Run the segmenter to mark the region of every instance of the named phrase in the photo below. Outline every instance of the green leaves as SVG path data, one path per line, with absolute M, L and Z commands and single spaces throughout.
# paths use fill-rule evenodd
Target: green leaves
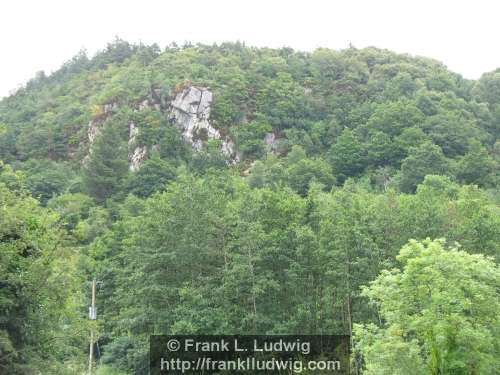
M 482 255 L 472 255 L 454 248 L 445 251 L 443 241 L 412 241 L 402 249 L 397 259 L 402 263 L 402 270 L 385 271 L 362 292 L 378 307 L 384 322 L 378 329 L 373 326 L 357 326 L 358 348 L 364 356 L 367 374 L 396 373 L 413 362 L 414 370 L 410 373 L 453 374 L 470 374 L 491 373 L 495 371 L 500 348 L 498 309 L 500 308 L 500 297 L 497 290 L 500 285 L 500 271 L 497 265 Z
M 92 147 L 88 164 L 84 170 L 84 177 L 87 190 L 98 202 L 102 202 L 113 194 L 121 189 L 121 186 L 128 171 L 128 154 L 125 142 L 121 140 L 120 133 L 112 126 L 105 126 L 102 130 L 102 134 L 98 136 Z
M 273 129 L 269 124 L 256 122 L 240 125 L 232 128 L 232 134 L 235 138 L 239 150 L 244 158 L 257 158 L 261 157 L 266 153 L 264 139 L 267 133 L 271 133 Z
M 399 135 L 405 128 L 417 127 L 424 121 L 424 114 L 410 101 L 406 100 L 402 100 L 397 102 L 390 102 L 382 104 L 376 107 L 375 111 L 368 121 L 366 125 L 367 128 L 381 131 L 392 137 Z
M 63 244 L 65 233 L 57 225 L 58 216 L 52 212 L 39 207 L 37 201 L 21 193 L 11 192 L 0 182 L 0 286 L 0 367 L 4 373 L 15 374 L 52 369 L 52 373 L 57 373 L 64 366 L 57 364 L 58 360 L 65 361 L 71 356 L 76 364 L 80 355 L 78 348 L 82 343 L 82 333 L 85 326 L 81 323 L 81 317 L 76 314 L 75 305 L 79 305 L 79 282 L 75 268 L 77 255 Z
M 364 169 L 366 161 L 365 151 L 363 146 L 354 132 L 349 129 L 344 129 L 341 135 L 337 139 L 336 143 L 331 148 L 329 152 L 329 158 L 333 166 L 334 173 L 337 175 L 340 182 L 344 181 L 350 176 L 358 176 Z
M 441 175 L 445 175 L 448 168 L 448 162 L 442 152 L 440 147 L 430 142 L 426 142 L 419 146 L 410 149 L 408 157 L 403 160 L 401 167 L 401 174 L 400 187 L 403 192 L 414 192 L 418 184 L 422 182 L 426 175 L 432 174 Z
M 497 162 L 490 156 L 485 148 L 478 141 L 472 140 L 469 146 L 469 150 L 459 161 L 457 168 L 457 177 L 463 182 L 469 184 L 476 184 L 480 186 L 486 186 L 494 184 L 494 182 L 498 177 L 498 171 L 499 167 Z
M 127 189 L 132 193 L 140 197 L 147 197 L 158 191 L 165 191 L 169 183 L 175 180 L 177 172 L 175 168 L 168 162 L 157 157 L 146 160 L 137 172 L 129 176 L 129 179 L 127 183 Z

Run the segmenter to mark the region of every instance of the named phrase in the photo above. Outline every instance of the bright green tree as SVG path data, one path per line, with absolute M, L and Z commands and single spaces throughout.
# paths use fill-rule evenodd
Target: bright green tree
M 337 139 L 336 143 L 331 148 L 329 152 L 329 158 L 333 166 L 334 173 L 340 182 L 344 181 L 349 177 L 356 176 L 362 172 L 365 166 L 366 157 L 364 148 L 355 133 L 349 129 L 344 129 L 341 135 Z
M 85 324 L 82 322 L 83 314 L 77 310 L 83 306 L 79 289 L 81 282 L 75 269 L 78 259 L 78 255 L 64 244 L 65 234 L 58 225 L 58 216 L 53 212 L 40 207 L 36 200 L 21 192 L 14 193 L 0 182 L 0 205 L 2 212 L 0 218 L 0 374 L 21 375 L 36 373 L 68 374 L 72 371 L 79 371 L 79 365 L 83 363 L 81 348 L 86 338 Z
M 498 314 L 500 307 L 500 269 L 492 260 L 481 255 L 471 255 L 457 248 L 445 249 L 443 240 L 426 240 L 422 242 L 412 241 L 403 247 L 397 258 L 403 268 L 383 271 L 369 286 L 363 289 L 363 295 L 371 301 L 380 313 L 380 325 L 357 325 L 355 331 L 357 347 L 364 359 L 365 374 L 442 374 L 465 375 L 494 374 L 498 369 L 500 354 L 500 318 Z
M 367 129 L 381 131 L 392 137 L 399 135 L 404 129 L 416 126 L 422 123 L 424 117 L 423 113 L 419 110 L 413 102 L 405 100 L 394 102 L 389 102 L 378 105 L 366 125 Z
M 294 146 L 288 156 L 285 165 L 286 182 L 292 189 L 301 195 L 306 195 L 312 182 L 321 183 L 326 190 L 330 190 L 335 182 L 335 179 L 332 174 L 331 166 L 324 159 L 312 159 L 308 158 L 300 146 Z

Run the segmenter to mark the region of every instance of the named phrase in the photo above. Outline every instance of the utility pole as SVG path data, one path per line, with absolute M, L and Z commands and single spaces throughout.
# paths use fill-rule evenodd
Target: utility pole
M 92 320 L 96 320 L 96 308 L 95 304 L 96 300 L 96 282 L 95 278 L 92 282 L 92 296 L 91 305 L 89 308 L 89 319 Z M 90 339 L 89 352 L 89 356 L 88 375 L 92 375 L 92 370 L 94 353 L 93 348 L 94 350 L 94 336 L 93 327 L 91 327 Z

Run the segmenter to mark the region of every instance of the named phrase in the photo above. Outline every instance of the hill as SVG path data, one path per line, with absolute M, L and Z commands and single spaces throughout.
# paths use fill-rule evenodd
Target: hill
M 334 51 L 321 48 L 312 53 L 297 52 L 287 48 L 278 50 L 250 48 L 238 43 L 209 46 L 200 45 L 170 46 L 161 52 L 157 46 L 131 45 L 119 39 L 91 59 L 82 52 L 49 77 L 42 73 L 0 104 L 0 159 L 20 169 L 38 168 L 34 164 L 57 162 L 56 171 L 68 162 L 78 170 L 90 153 L 91 144 L 102 128 L 114 126 L 127 153 L 122 154 L 134 171 L 156 151 L 162 159 L 173 161 L 169 150 L 184 146 L 180 139 L 191 145 L 182 156 L 177 153 L 173 158 L 189 165 L 194 150 L 207 151 L 207 140 L 217 144 L 230 163 L 245 172 L 256 160 L 264 160 L 268 152 L 280 156 L 286 155 L 294 148 L 325 167 L 312 173 L 317 178 L 341 184 L 349 177 L 369 176 L 372 182 L 386 186 L 392 182 L 404 191 L 413 191 L 426 173 L 446 174 L 460 182 L 490 187 L 498 183 L 492 173 L 498 152 L 500 72 L 487 73 L 478 81 L 468 81 L 449 71 L 439 62 L 424 58 L 401 55 L 374 48 Z M 48 196 L 63 191 L 72 182 L 68 181 L 54 191 L 42 192 Z M 435 155 L 436 161 L 422 160 L 422 155 Z M 258 170 L 270 169 L 265 162 Z M 308 180 L 300 189 L 307 189 Z
M 397 368 L 419 373 L 492 373 L 498 366 L 500 339 L 498 324 L 500 237 L 499 180 L 500 150 L 500 70 L 484 74 L 478 81 L 465 80 L 437 61 L 374 48 L 335 50 L 319 49 L 313 52 L 248 47 L 243 44 L 146 46 L 116 40 L 90 59 L 83 51 L 48 77 L 42 72 L 0 104 L 0 372 L 17 375 L 32 373 L 72 374 L 85 372 L 90 331 L 99 347 L 101 374 L 147 374 L 147 346 L 149 334 L 349 334 L 357 373 L 388 373 Z M 88 321 L 89 282 L 97 278 L 97 321 Z

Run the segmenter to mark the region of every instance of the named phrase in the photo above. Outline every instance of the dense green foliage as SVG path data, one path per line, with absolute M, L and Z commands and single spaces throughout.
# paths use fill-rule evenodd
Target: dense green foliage
M 141 128 L 139 143 L 145 145 L 159 144 L 163 158 L 189 160 L 189 150 L 181 150 L 160 107 L 152 107 L 142 111 L 135 111 L 141 101 L 150 98 L 165 104 L 178 88 L 188 83 L 210 87 L 215 97 L 211 118 L 215 126 L 234 139 L 245 162 L 260 159 L 266 155 L 264 136 L 272 131 L 278 138 L 277 152 L 282 155 L 288 153 L 294 145 L 301 146 L 309 158 L 320 158 L 329 163 L 329 169 L 340 185 L 349 177 L 364 175 L 377 180 L 381 173 L 404 191 L 413 191 L 427 173 L 445 174 L 463 183 L 472 183 L 489 188 L 496 187 L 498 178 L 498 138 L 500 118 L 500 99 L 496 72 L 486 74 L 478 81 L 468 81 L 450 72 L 441 64 L 430 59 L 410 57 L 372 48 L 359 50 L 351 48 L 338 52 L 325 49 L 304 53 L 285 48 L 278 50 L 248 48 L 241 44 L 168 46 L 162 53 L 157 46 L 133 46 L 118 39 L 91 60 L 81 53 L 50 77 L 40 74 L 14 95 L 3 100 L 0 105 L 0 158 L 9 163 L 38 159 L 81 161 L 88 152 L 87 125 L 90 120 L 103 119 L 125 139 L 127 135 L 127 122 L 132 121 Z M 107 146 L 115 153 L 105 162 L 96 160 L 93 165 L 104 175 L 102 183 L 116 183 L 120 175 L 109 177 L 102 168 L 111 167 L 120 149 L 115 133 Z M 99 199 L 110 196 L 110 190 L 102 186 L 91 192 Z M 113 105 L 111 117 L 101 109 L 104 104 Z M 50 192 L 61 193 L 62 186 L 52 186 Z
M 423 243 L 412 242 L 403 248 L 397 258 L 403 263 L 403 270 L 385 271 L 362 292 L 376 305 L 384 319 L 384 328 L 379 330 L 375 325 L 357 327 L 357 333 L 361 338 L 359 346 L 366 356 L 367 374 L 403 373 L 408 374 L 494 374 L 498 369 L 498 358 L 500 354 L 499 316 L 500 302 L 498 295 L 500 271 L 495 263 L 481 255 L 472 255 L 456 249 L 444 250 L 440 241 L 431 242 L 427 240 Z
M 82 301 L 80 285 L 75 269 L 78 257 L 74 250 L 67 246 L 64 232 L 58 224 L 59 216 L 55 213 L 39 207 L 38 202 L 23 191 L 12 191 L 0 182 L 0 286 L 0 373 L 14 375 L 32 373 L 32 366 L 38 369 L 44 368 L 47 372 L 70 374 L 81 366 L 83 354 L 81 349 L 87 335 L 81 309 Z
M 372 48 L 337 51 L 319 49 L 311 53 L 246 47 L 242 44 L 168 46 L 163 52 L 158 46 L 131 45 L 119 39 L 90 59 L 82 52 L 50 76 L 40 74 L 13 95 L 0 101 L 0 360 L 0 373 L 17 374 L 39 373 L 74 374 L 84 369 L 90 326 L 95 331 L 101 354 L 101 374 L 146 374 L 148 335 L 155 333 L 186 333 L 346 334 L 353 335 L 353 367 L 358 374 L 493 374 L 500 368 L 498 307 L 500 244 L 499 172 L 500 158 L 500 72 L 487 73 L 478 81 L 465 80 L 436 61 Z M 188 85 L 210 87 L 214 95 L 210 120 L 222 135 L 232 138 L 241 160 L 233 164 L 220 151 L 220 140 L 207 140 L 199 152 L 190 147 L 168 117 L 167 108 L 174 95 Z M 87 280 L 99 279 L 97 323 L 90 325 L 86 318 L 89 297 Z M 138 172 L 129 169 L 131 143 L 149 151 Z M 90 123 L 101 129 L 89 145 Z M 131 122 L 140 130 L 131 142 Z

